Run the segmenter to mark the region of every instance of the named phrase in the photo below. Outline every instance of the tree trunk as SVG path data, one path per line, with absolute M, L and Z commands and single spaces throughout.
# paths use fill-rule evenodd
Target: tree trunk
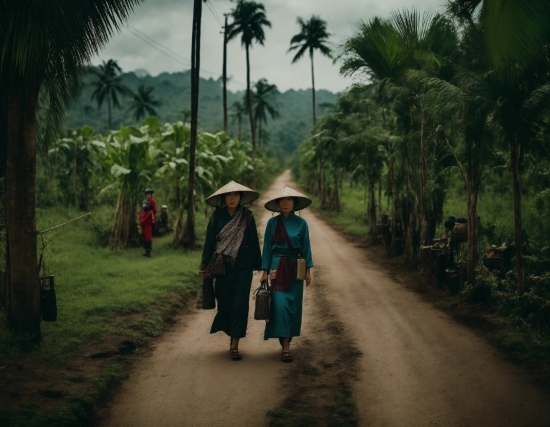
M 420 245 L 427 245 L 431 242 L 428 241 L 428 209 L 426 197 L 426 176 L 427 168 L 424 144 L 424 125 L 425 117 L 424 104 L 420 102 L 421 115 L 420 138 L 420 159 L 419 182 L 419 196 L 420 200 L 419 204 L 420 234 Z
M 477 200 L 479 184 L 479 179 L 475 170 L 477 168 L 473 165 L 469 165 L 468 170 L 469 174 L 467 186 L 467 205 L 468 210 L 467 227 L 468 238 L 467 247 L 467 279 L 468 283 L 473 284 L 475 283 L 475 268 L 477 264 Z
M 228 19 L 228 15 L 225 13 L 224 37 L 223 58 L 223 128 L 225 133 L 229 132 L 228 131 L 228 124 L 227 101 L 227 41 Z
M 74 143 L 74 152 L 73 173 L 73 190 L 74 202 L 75 208 L 77 205 L 77 199 L 76 180 L 77 160 L 77 138 L 75 138 Z
M 397 198 L 397 185 L 395 175 L 395 169 L 393 153 L 390 153 L 389 165 L 389 169 L 391 183 L 392 199 L 392 232 L 390 248 L 390 253 L 393 251 L 395 235 L 395 230 L 397 222 L 397 214 L 396 210 Z
M 311 68 L 312 86 L 312 100 L 313 120 L 313 125 L 315 128 L 316 124 L 316 111 L 315 90 L 315 85 L 314 72 L 313 49 L 310 49 Z
M 11 329 L 20 333 L 28 334 L 36 339 L 40 339 L 40 293 L 37 257 L 37 238 L 35 205 L 36 175 L 36 110 L 40 83 L 37 77 L 33 83 L 17 79 L 8 90 L 7 133 L 7 166 L 5 186 L 6 192 L 6 222 L 9 272 L 7 274 L 10 298 L 7 311 L 8 322 Z
M 262 121 L 260 120 L 257 122 L 259 123 L 258 128 L 258 148 L 261 149 L 262 145 Z
M 126 189 L 124 183 L 119 194 L 113 227 L 111 233 L 109 241 L 109 247 L 113 248 L 120 247 L 127 247 L 129 242 L 135 243 L 137 240 L 137 235 L 135 211 L 135 207 L 136 203 L 135 198 L 130 194 L 133 192 Z
M 109 92 L 108 99 L 108 130 L 111 130 L 112 128 L 111 108 L 111 97 Z
M 514 224 L 515 246 L 515 262 L 517 281 L 517 291 L 520 295 L 524 293 L 525 287 L 525 276 L 524 263 L 522 251 L 523 244 L 521 230 L 522 232 L 521 203 L 520 183 L 519 160 L 518 145 L 517 136 L 514 134 L 510 141 L 511 169 L 512 167 L 513 183 L 514 209 Z
M 195 192 L 194 188 L 195 178 L 195 166 L 198 116 L 199 98 L 200 56 L 202 5 L 202 0 L 194 0 L 194 11 L 192 43 L 191 104 L 191 128 L 190 143 L 189 166 L 188 191 L 187 200 L 188 204 L 186 229 L 185 236 L 185 243 L 187 247 L 194 247 L 196 242 L 195 227 Z
M 176 179 L 175 190 L 176 201 L 177 211 L 177 215 L 176 219 L 174 223 L 174 233 L 172 245 L 176 246 L 181 246 L 184 232 L 183 227 L 183 218 L 184 206 L 182 194 L 179 184 L 179 179 Z
M 415 216 L 415 207 L 413 202 L 412 181 L 412 169 L 410 157 L 410 147 L 408 139 L 405 143 L 406 149 L 407 184 L 407 190 L 409 214 L 409 221 L 408 221 L 406 238 L 404 256 L 407 263 L 411 264 L 414 256 L 414 233 L 416 225 Z
M 376 241 L 377 230 L 376 223 L 376 199 L 374 166 L 370 164 L 369 169 L 369 195 L 370 199 L 369 204 L 369 210 L 368 214 L 369 218 L 369 237 L 372 244 Z
M 255 129 L 255 125 L 253 117 L 251 97 L 250 80 L 250 64 L 249 51 L 249 47 L 250 46 L 246 45 L 246 56 L 247 78 L 247 90 L 246 94 L 247 100 L 247 107 L 248 111 L 251 130 L 251 140 L 253 148 L 253 159 L 257 158 L 256 157 L 256 150 Z

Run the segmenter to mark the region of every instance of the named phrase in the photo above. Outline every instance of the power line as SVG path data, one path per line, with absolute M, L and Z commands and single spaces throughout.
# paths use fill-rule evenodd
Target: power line
M 132 31 L 129 27 L 128 29 L 132 34 L 136 36 L 159 52 L 169 57 L 176 62 L 187 67 L 190 65 L 181 61 L 170 54 L 160 49 L 136 32 Z
M 183 56 L 169 48 L 163 44 L 155 40 L 146 34 L 134 27 L 126 25 L 127 29 L 134 35 L 139 38 L 153 48 L 159 52 L 167 56 L 178 63 L 190 68 L 191 60 Z M 216 77 L 219 77 L 219 73 L 217 73 L 201 68 L 200 70 L 205 73 L 209 74 Z M 231 80 L 235 83 L 243 87 L 247 86 L 243 83 L 235 80 Z M 173 56 L 181 57 L 181 60 L 179 59 Z M 182 60 L 187 62 L 187 64 L 182 62 Z
M 162 47 L 173 54 L 190 63 L 190 59 L 187 58 L 176 52 L 164 45 L 156 41 L 150 37 L 146 34 L 134 27 L 128 26 L 148 39 L 154 43 Z
M 223 27 L 223 25 L 220 20 L 217 14 L 213 8 L 213 4 L 212 6 L 208 0 L 206 3 L 206 4 L 212 14 L 219 25 Z

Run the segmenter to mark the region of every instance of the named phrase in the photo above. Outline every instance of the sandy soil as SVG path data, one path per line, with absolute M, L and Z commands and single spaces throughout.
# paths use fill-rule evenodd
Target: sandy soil
M 351 244 L 311 211 L 302 212 L 309 225 L 316 271 L 313 284 L 306 290 L 303 337 L 292 341 L 296 359 L 308 355 L 308 367 L 317 363 L 327 367 L 327 343 L 339 348 L 337 324 L 346 340 L 351 339 L 361 356 L 350 355 L 349 368 L 354 370 L 351 385 L 358 406 L 359 426 L 539 426 L 550 425 L 550 394 L 537 388 L 521 369 L 505 361 L 481 338 L 397 283 L 367 258 L 365 251 Z M 295 364 L 285 365 L 280 362 L 278 341 L 263 342 L 263 322 L 253 320 L 252 299 L 248 335 L 240 345 L 244 358 L 239 362 L 229 361 L 229 339 L 223 334 L 208 335 L 214 312 L 193 310 L 159 341 L 150 357 L 141 361 L 129 380 L 125 382 L 111 406 L 104 426 L 262 426 L 266 424 L 266 411 L 281 405 L 290 394 L 288 386 Z M 287 172 L 278 178 L 263 198 L 267 198 L 290 180 Z M 266 211 L 258 228 L 261 232 L 271 214 Z M 321 352 L 314 350 L 321 342 L 324 346 Z M 326 322 L 327 328 L 317 327 L 320 322 Z M 256 274 L 253 289 L 260 278 Z M 335 382 L 342 375 L 332 375 Z

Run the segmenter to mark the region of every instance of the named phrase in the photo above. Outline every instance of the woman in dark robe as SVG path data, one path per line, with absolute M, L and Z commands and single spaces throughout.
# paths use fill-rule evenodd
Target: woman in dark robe
M 238 348 L 239 340 L 246 336 L 249 308 L 250 292 L 253 270 L 261 270 L 261 256 L 258 236 L 255 221 L 251 211 L 245 207 L 260 195 L 249 188 L 232 181 L 206 199 L 206 203 L 216 208 L 209 221 L 205 241 L 200 268 L 200 272 L 203 278 L 215 278 L 215 295 L 218 302 L 218 310 L 212 325 L 210 333 L 222 331 L 231 337 L 230 350 L 232 360 L 241 360 L 241 355 Z
M 273 217 L 268 221 L 264 236 L 264 243 L 262 257 L 262 282 L 270 278 L 273 292 L 271 317 L 265 328 L 264 339 L 278 338 L 282 348 L 282 362 L 291 362 L 293 358 L 290 349 L 290 343 L 293 337 L 300 335 L 301 331 L 304 284 L 302 280 L 297 280 L 293 265 L 299 257 L 304 259 L 306 264 L 305 281 L 307 287 L 312 282 L 311 269 L 313 265 L 312 255 L 307 222 L 301 217 L 294 213 L 311 205 L 311 200 L 302 194 L 286 186 L 274 198 L 265 204 L 265 208 L 273 212 L 280 212 L 280 215 Z

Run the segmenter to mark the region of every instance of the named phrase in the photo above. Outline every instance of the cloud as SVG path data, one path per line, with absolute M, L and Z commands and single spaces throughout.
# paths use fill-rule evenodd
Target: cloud
M 291 64 L 292 55 L 287 53 L 291 37 L 299 31 L 296 21 L 298 15 L 306 19 L 315 14 L 327 21 L 329 31 L 333 34 L 331 41 L 337 45 L 351 35 L 358 20 L 368 20 L 375 16 L 388 17 L 392 11 L 412 7 L 409 0 L 264 0 L 267 18 L 272 22 L 272 29 L 266 28 L 266 39 L 265 46 L 254 45 L 251 51 L 251 80 L 255 81 L 264 78 L 278 86 L 280 90 L 311 88 L 311 73 L 309 60 L 307 56 L 295 64 Z M 145 69 L 154 75 L 167 71 L 172 72 L 190 69 L 192 0 L 150 0 L 137 7 L 119 34 L 115 35 L 98 57 L 93 60 L 94 65 L 110 58 L 116 59 L 123 70 Z M 224 15 L 236 6 L 228 0 L 209 0 L 203 7 L 201 55 L 201 76 L 207 78 L 218 78 L 222 72 L 223 35 L 221 31 Z M 342 91 L 354 81 L 339 75 L 339 65 L 315 53 L 316 88 L 334 91 Z M 244 89 L 246 78 L 245 53 L 238 39 L 228 45 L 228 74 L 234 76 L 229 87 L 233 90 Z M 421 10 L 432 10 L 441 11 L 446 0 L 417 0 L 415 7 Z

